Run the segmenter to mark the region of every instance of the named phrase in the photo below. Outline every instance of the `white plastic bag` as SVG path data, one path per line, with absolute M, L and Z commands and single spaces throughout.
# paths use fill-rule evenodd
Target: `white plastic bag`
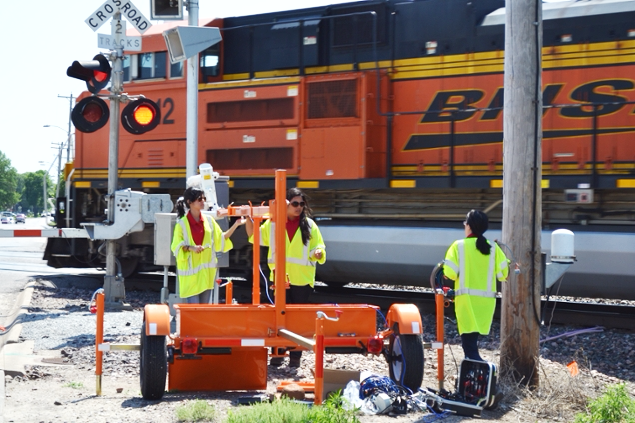
M 363 404 L 363 400 L 359 397 L 360 383 L 354 380 L 350 380 L 346 386 L 342 394 L 343 399 L 344 397 L 343 408 L 346 410 L 350 410 L 357 409 L 361 408 Z

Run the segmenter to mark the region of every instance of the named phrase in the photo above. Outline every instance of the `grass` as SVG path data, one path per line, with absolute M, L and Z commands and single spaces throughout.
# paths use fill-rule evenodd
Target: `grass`
M 604 394 L 596 399 L 589 402 L 586 413 L 578 413 L 575 419 L 575 423 L 619 423 L 623 422 L 627 423 L 631 423 L 635 422 L 635 400 L 627 392 L 625 384 L 622 383 L 608 386 Z
M 299 403 L 293 401 L 284 397 L 272 403 L 259 403 L 246 408 L 242 408 L 235 412 L 230 410 L 226 423 L 233 423 L 332 423 L 360 423 L 354 411 L 347 411 L 342 408 L 342 396 L 332 396 L 321 406 L 312 407 Z
M 81 382 L 70 382 L 62 386 L 65 387 L 69 387 L 75 389 L 79 389 L 83 388 L 83 383 Z
M 216 411 L 213 406 L 202 400 L 195 400 L 184 405 L 177 407 L 175 411 L 176 418 L 178 422 L 213 422 L 216 416 Z

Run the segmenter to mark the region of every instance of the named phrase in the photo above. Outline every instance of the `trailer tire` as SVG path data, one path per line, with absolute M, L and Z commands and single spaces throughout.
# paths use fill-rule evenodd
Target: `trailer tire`
M 424 360 L 423 343 L 421 337 L 415 334 L 399 334 L 397 325 L 395 325 L 394 332 L 390 339 L 389 352 L 389 370 L 390 378 L 399 385 L 406 387 L 415 392 L 420 388 L 423 381 L 424 369 Z
M 141 331 L 140 366 L 140 381 L 142 397 L 147 400 L 156 400 L 161 399 L 165 391 L 166 378 L 167 374 L 167 359 L 166 336 L 152 336 L 146 335 L 145 326 L 145 320 Z

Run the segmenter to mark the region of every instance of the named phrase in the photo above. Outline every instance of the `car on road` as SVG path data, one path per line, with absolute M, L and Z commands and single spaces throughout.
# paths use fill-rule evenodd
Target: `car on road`
M 1 218 L 1 223 L 4 224 L 11 224 L 15 223 L 13 216 L 7 215 L 3 215 Z
M 25 223 L 26 219 L 26 218 L 25 214 L 20 213 L 16 215 L 15 219 L 16 223 Z

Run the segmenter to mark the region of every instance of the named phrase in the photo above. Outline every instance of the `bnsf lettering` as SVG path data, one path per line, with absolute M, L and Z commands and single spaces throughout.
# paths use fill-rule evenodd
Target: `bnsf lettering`
M 495 120 L 501 116 L 504 96 L 504 89 L 499 87 L 484 111 L 474 110 L 483 107 L 475 105 L 485 96 L 481 90 L 464 90 L 438 91 L 419 123 L 431 123 L 469 120 L 480 112 L 480 120 Z M 597 116 L 607 115 L 618 111 L 625 105 L 620 103 L 628 102 L 628 98 L 599 91 L 603 88 L 608 91 L 634 90 L 635 84 L 632 80 L 611 80 L 595 81 L 584 84 L 574 89 L 569 97 L 575 101 L 590 103 L 614 103 L 597 105 Z M 586 106 L 577 106 L 558 108 L 559 112 L 563 117 L 572 118 L 589 117 L 594 115 L 593 108 Z M 543 91 L 543 106 L 554 105 L 556 98 L 565 84 L 551 84 L 546 86 Z M 543 115 L 549 110 L 545 108 Z
M 470 119 L 476 112 L 476 110 L 470 111 L 463 110 L 463 109 L 476 108 L 475 104 L 484 97 L 484 93 L 479 90 L 460 90 L 456 91 L 444 91 L 438 92 L 428 110 L 435 111 L 444 111 L 440 113 L 431 112 L 425 113 L 421 121 L 422 123 L 437 122 L 444 122 L 451 121 L 454 117 L 454 120 L 459 121 Z
M 614 90 L 632 90 L 635 86 L 631 80 L 609 80 L 607 81 L 599 81 L 586 84 L 575 89 L 571 94 L 571 98 L 580 102 L 601 103 L 616 103 L 629 101 L 626 97 L 597 92 L 596 89 L 600 87 L 608 87 Z M 582 117 L 589 117 L 594 115 L 593 108 L 587 107 L 585 111 L 580 105 L 580 107 L 564 108 L 560 111 L 562 116 L 575 118 Z M 616 112 L 622 108 L 624 104 L 604 104 L 597 107 L 598 116 L 605 115 Z

